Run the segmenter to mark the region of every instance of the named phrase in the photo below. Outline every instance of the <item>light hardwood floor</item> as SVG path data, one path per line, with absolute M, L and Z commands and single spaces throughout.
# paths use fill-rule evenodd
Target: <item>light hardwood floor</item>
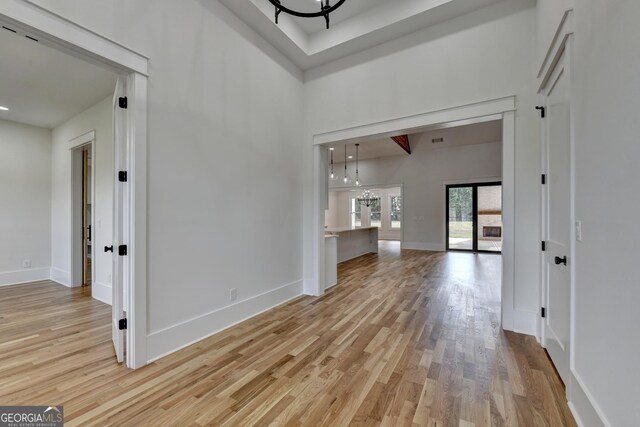
M 110 307 L 91 299 L 83 289 L 71 289 L 49 282 L 0 289 L 0 405 L 64 405 L 66 425 L 125 425 L 140 426 L 179 425 L 283 425 L 492 426 L 575 426 L 564 397 L 564 389 L 546 355 L 532 338 L 499 330 L 499 256 L 399 251 L 393 243 L 385 242 L 379 255 L 368 255 L 339 266 L 340 283 L 322 298 L 302 297 L 133 372 L 115 363 L 110 340 Z

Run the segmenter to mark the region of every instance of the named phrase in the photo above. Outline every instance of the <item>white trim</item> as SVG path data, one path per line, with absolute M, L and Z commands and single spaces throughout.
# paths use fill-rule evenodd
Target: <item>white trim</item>
M 127 93 L 129 107 L 127 111 L 131 152 L 129 152 L 131 196 L 130 229 L 132 236 L 129 243 L 130 263 L 130 307 L 127 336 L 127 366 L 134 369 L 147 364 L 147 313 L 146 309 L 147 281 L 147 207 L 146 203 L 147 193 L 147 91 L 148 61 L 147 57 L 35 4 L 30 0 L 0 0 L 0 22 L 10 25 L 36 36 L 41 43 L 113 71 L 128 78 Z M 57 281 L 70 283 L 69 273 L 63 274 L 56 273 Z
M 445 252 L 445 245 L 443 244 L 434 243 L 414 242 L 401 242 L 401 248 L 404 249 L 415 250 L 428 251 Z
M 91 130 L 77 137 L 70 140 L 69 143 L 69 149 L 73 150 L 74 149 L 81 146 L 89 143 L 94 141 L 95 139 L 96 132 L 95 130 Z
M 0 0 L 0 21 L 5 22 L 18 27 L 22 30 L 36 36 L 40 42 L 63 51 L 102 63 L 112 68 L 148 75 L 148 58 L 87 28 L 77 24 L 36 4 L 31 0 Z
M 538 93 L 542 92 L 547 84 L 551 75 L 562 55 L 568 39 L 574 32 L 574 14 L 573 9 L 568 9 L 563 15 L 560 23 L 554 36 L 539 70 L 537 77 L 539 84 Z
M 516 321 L 515 282 L 515 195 L 515 163 L 516 115 L 514 111 L 505 112 L 503 119 L 503 141 L 502 148 L 503 164 L 502 177 L 503 215 L 502 272 L 502 291 L 501 295 L 502 317 L 502 329 L 513 331 L 520 322 Z
M 51 267 L 50 272 L 50 280 L 65 286 L 71 287 L 71 275 L 69 271 L 65 271 L 55 267 Z
M 0 287 L 15 285 L 46 280 L 50 279 L 50 269 L 48 266 L 43 268 L 32 268 L 14 271 L 10 271 L 0 272 Z
M 468 124 L 470 120 L 474 122 L 485 121 L 489 118 L 494 119 L 501 117 L 492 117 L 516 109 L 515 96 L 506 97 L 479 102 L 451 108 L 439 110 L 372 123 L 314 135 L 313 140 L 313 145 L 330 143 L 361 138 L 394 136 L 399 130 L 408 133 L 414 133 L 419 129 L 439 124 L 463 121 Z
M 91 288 L 93 298 L 106 304 L 111 305 L 112 303 L 112 287 L 109 285 L 100 282 L 94 281 Z
M 147 354 L 147 224 L 147 118 L 148 81 L 146 77 L 140 74 L 129 74 L 127 85 L 127 95 L 129 99 L 128 113 L 129 139 L 129 169 L 128 173 L 130 189 L 129 214 L 129 227 L 130 247 L 128 265 L 132 266 L 129 270 L 128 295 L 125 299 L 128 303 L 129 312 L 127 314 L 129 327 L 126 335 L 127 343 L 127 366 L 134 369 L 145 365 L 148 359 Z
M 612 425 L 608 420 L 577 372 L 571 368 L 570 377 L 570 393 L 571 397 L 568 403 L 572 413 L 578 425 L 582 427 L 611 427 Z
M 149 334 L 148 345 L 149 363 L 216 334 L 235 325 L 288 302 L 302 295 L 303 286 L 302 279 L 280 287 L 221 308 L 161 330 Z

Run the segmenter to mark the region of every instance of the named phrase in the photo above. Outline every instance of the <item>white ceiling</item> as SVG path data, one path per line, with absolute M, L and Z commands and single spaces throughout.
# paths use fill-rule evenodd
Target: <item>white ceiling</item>
M 421 132 L 410 134 L 409 138 L 412 151 L 426 149 L 436 149 L 457 146 L 479 144 L 502 141 L 502 120 L 493 120 L 484 122 L 469 124 L 454 123 L 435 126 Z M 390 138 L 377 138 L 369 140 L 359 140 L 359 159 L 362 160 L 394 156 L 409 156 L 406 152 Z M 344 163 L 344 143 L 326 145 L 335 148 L 334 155 L 334 163 Z M 348 163 L 355 160 L 355 147 L 354 142 L 347 142 L 347 155 L 353 155 L 354 159 L 347 159 Z M 443 138 L 444 142 L 433 143 L 432 139 Z
M 428 27 L 436 25 L 503 0 L 346 0 L 345 4 L 331 14 L 331 29 L 325 30 L 323 18 L 299 18 L 281 13 L 279 25 L 274 24 L 275 7 L 267 0 L 220 0 L 225 6 L 284 54 L 299 67 L 304 70 L 321 65 Z M 307 11 L 317 7 L 317 0 L 281 0 L 298 10 Z
M 335 25 L 343 21 L 368 11 L 384 3 L 392 2 L 397 3 L 404 0 L 346 0 L 344 4 L 333 13 L 331 14 L 330 19 L 331 25 Z M 326 30 L 326 23 L 324 18 L 306 19 L 308 18 L 293 17 L 293 19 L 300 27 L 303 31 L 309 35 L 318 32 Z M 320 2 L 317 0 L 281 0 L 283 5 L 293 7 L 300 7 L 300 11 L 315 11 L 320 8 Z M 331 5 L 336 4 L 338 0 L 330 0 Z
M 33 40 L 26 38 L 24 34 L 15 34 L 0 27 L 0 106 L 7 106 L 10 111 L 0 111 L 0 119 L 8 120 L 41 127 L 52 128 L 62 123 L 113 93 L 117 76 L 113 73 L 43 45 Z
M 406 154 L 406 152 L 392 140 L 389 138 L 384 139 L 377 139 L 361 142 L 359 148 L 359 152 L 358 159 L 363 160 L 382 157 L 395 156 Z M 334 162 L 339 163 L 344 162 L 345 144 L 332 144 L 330 146 L 335 148 L 334 153 Z M 355 160 L 355 146 L 352 142 L 347 145 L 347 154 L 353 156 L 353 159 L 347 159 L 347 161 Z

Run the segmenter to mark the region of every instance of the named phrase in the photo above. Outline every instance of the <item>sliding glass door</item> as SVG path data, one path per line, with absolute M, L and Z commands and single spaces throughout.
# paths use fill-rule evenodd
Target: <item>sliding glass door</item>
M 502 248 L 502 187 L 500 181 L 491 183 L 486 183 L 451 185 L 446 187 L 446 210 L 447 214 L 446 231 L 446 250 L 500 253 Z

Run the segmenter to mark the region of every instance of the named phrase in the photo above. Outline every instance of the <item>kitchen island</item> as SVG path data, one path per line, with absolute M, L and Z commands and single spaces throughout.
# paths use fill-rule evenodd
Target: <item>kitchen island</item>
M 337 243 L 337 264 L 369 253 L 378 253 L 378 227 L 339 227 L 337 228 L 326 228 L 325 233 L 338 236 Z

